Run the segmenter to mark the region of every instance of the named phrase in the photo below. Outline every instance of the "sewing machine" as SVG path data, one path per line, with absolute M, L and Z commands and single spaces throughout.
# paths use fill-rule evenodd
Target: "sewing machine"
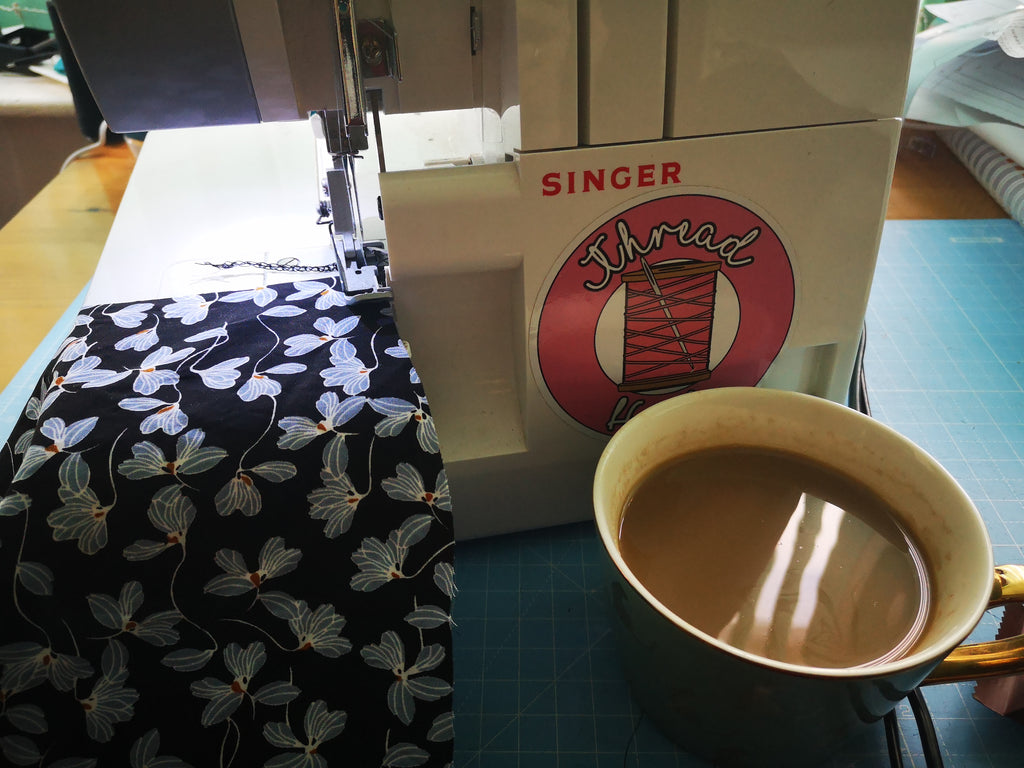
M 587 519 L 593 468 L 607 436 L 642 408 L 667 397 L 712 386 L 753 385 L 797 390 L 844 402 L 859 343 L 900 128 L 917 5 L 913 0 L 842 4 L 795 0 L 761 11 L 740 0 L 443 0 L 264 0 L 174 3 L 58 2 L 62 23 L 107 122 L 118 132 L 190 129 L 150 134 L 93 286 L 98 298 L 112 279 L 143 294 L 156 267 L 143 254 L 162 248 L 171 273 L 203 242 L 224 262 L 253 251 L 292 252 L 314 264 L 337 258 L 348 291 L 366 297 L 392 294 L 395 315 L 427 394 L 445 460 L 459 538 Z M 210 193 L 235 184 L 239 197 L 210 213 Z M 190 261 L 188 280 L 152 283 L 162 296 L 197 284 Z M 202 140 L 207 161 L 181 170 L 182 153 Z M 280 242 L 269 248 L 258 241 L 269 218 L 279 223 Z M 261 272 L 243 279 L 284 281 L 292 276 Z M 235 130 L 194 127 L 268 123 Z

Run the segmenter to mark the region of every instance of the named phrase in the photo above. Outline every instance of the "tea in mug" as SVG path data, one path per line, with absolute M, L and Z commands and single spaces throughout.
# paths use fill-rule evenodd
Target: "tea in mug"
M 619 528 L 619 549 L 631 571 L 663 605 L 692 626 L 734 647 L 776 661 L 822 668 L 848 668 L 892 661 L 910 653 L 926 627 L 929 611 L 929 576 L 921 551 L 897 521 L 896 512 L 862 483 L 805 457 L 757 448 L 735 447 L 697 453 L 662 464 L 642 479 L 625 504 Z

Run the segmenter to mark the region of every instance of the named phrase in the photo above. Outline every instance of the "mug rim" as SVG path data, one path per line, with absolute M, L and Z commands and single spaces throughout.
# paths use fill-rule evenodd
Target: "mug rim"
M 899 432 L 867 415 L 825 398 L 786 390 L 741 386 L 710 389 L 685 394 L 659 402 L 640 412 L 624 424 L 611 438 L 603 450 L 595 472 L 593 499 L 595 521 L 606 552 L 618 572 L 645 601 L 671 623 L 720 651 L 760 666 L 803 677 L 850 679 L 883 677 L 937 664 L 973 631 L 988 607 L 994 563 L 990 538 L 985 524 L 973 502 L 952 475 L 929 453 Z M 666 412 L 699 407 L 705 410 L 717 407 L 752 409 L 755 405 L 763 409 L 769 401 L 789 401 L 801 407 L 842 413 L 841 418 L 866 421 L 870 428 L 908 448 L 941 477 L 955 499 L 950 503 L 970 512 L 969 521 L 976 526 L 987 545 L 984 567 L 988 586 L 975 597 L 973 611 L 925 647 L 892 661 L 851 667 L 819 667 L 776 660 L 735 647 L 700 629 L 673 612 L 652 594 L 627 565 L 617 545 L 618 537 L 607 516 L 599 513 L 599 479 L 616 458 L 615 454 L 626 436 L 666 419 Z

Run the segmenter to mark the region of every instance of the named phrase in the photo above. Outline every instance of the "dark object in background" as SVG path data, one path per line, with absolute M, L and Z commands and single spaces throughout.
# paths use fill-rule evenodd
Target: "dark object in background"
M 79 128 L 83 135 L 94 141 L 99 140 L 100 126 L 104 118 L 86 82 L 72 50 L 56 9 L 52 3 L 47 4 L 57 49 L 61 56 L 75 108 Z M 107 131 L 107 143 L 120 143 L 120 136 Z
M 27 27 L 21 27 L 8 33 L 0 34 L 0 66 L 6 70 L 19 70 L 49 58 L 57 53 L 57 44 L 48 31 Z

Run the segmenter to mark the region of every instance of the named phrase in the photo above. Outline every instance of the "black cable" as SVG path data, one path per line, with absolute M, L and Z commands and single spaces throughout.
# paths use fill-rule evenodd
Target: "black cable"
M 634 755 L 638 760 L 638 757 L 635 752 L 635 739 L 640 726 L 644 718 L 643 712 L 641 712 L 635 724 L 628 741 L 623 754 L 623 768 L 627 768 L 629 755 L 631 748 L 634 750 Z
M 923 754 L 927 768 L 942 768 L 943 764 L 940 746 L 931 716 L 920 689 L 914 689 L 908 696 L 918 727 L 919 734 L 922 744 Z
M 922 743 L 922 750 L 927 768 L 943 768 L 941 750 L 929 710 L 920 689 L 915 689 L 907 695 L 918 726 L 919 735 Z M 865 322 L 855 359 L 853 373 L 848 393 L 848 400 L 850 407 L 868 416 L 871 415 L 864 364 L 867 330 Z M 902 768 L 903 764 L 897 715 L 893 709 L 884 718 L 886 739 L 891 765 L 895 768 Z
M 900 742 L 900 733 L 898 721 L 895 710 L 892 710 L 885 715 L 884 720 L 887 747 L 890 761 L 890 765 L 894 768 L 903 768 L 902 752 Z
M 864 361 L 866 346 L 866 323 L 863 328 L 854 363 L 854 367 L 848 392 L 848 400 L 850 407 L 866 415 L 871 415 L 871 411 L 867 393 L 866 377 L 864 367 Z

